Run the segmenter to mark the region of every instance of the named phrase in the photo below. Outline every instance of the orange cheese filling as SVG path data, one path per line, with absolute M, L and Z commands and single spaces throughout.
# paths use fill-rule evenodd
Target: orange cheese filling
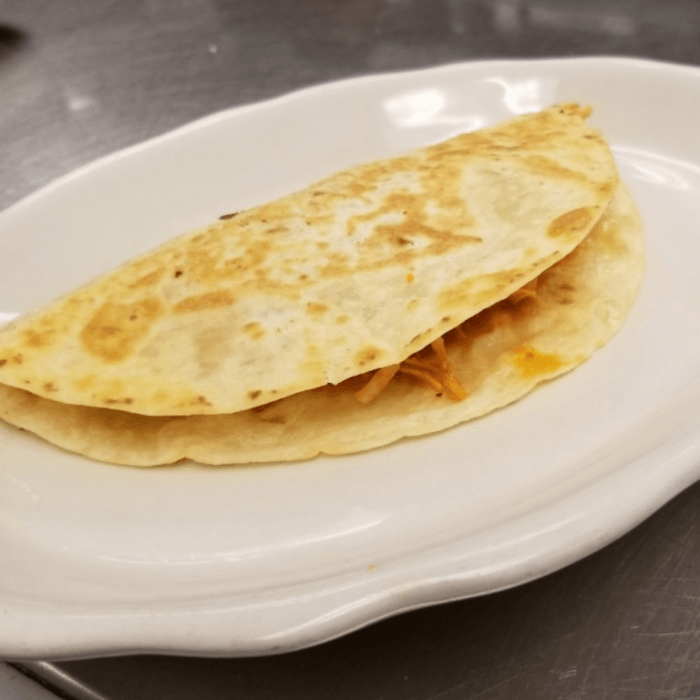
M 541 353 L 529 346 L 521 346 L 515 349 L 515 355 L 513 362 L 524 377 L 533 377 L 545 373 L 557 371 L 562 365 L 562 361 L 557 355 Z

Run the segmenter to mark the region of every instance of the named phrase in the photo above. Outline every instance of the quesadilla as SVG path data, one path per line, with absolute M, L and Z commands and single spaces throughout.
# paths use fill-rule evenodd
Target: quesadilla
M 393 158 L 355 166 L 272 203 L 225 215 L 212 225 L 178 238 L 0 330 L 0 417 L 67 449 L 104 461 L 143 466 L 171 463 L 188 457 L 211 465 L 284 460 L 353 452 L 442 429 L 489 412 L 522 396 L 539 383 L 583 362 L 619 328 L 634 299 L 643 268 L 640 220 L 603 136 L 586 122 L 590 110 L 563 104 Z

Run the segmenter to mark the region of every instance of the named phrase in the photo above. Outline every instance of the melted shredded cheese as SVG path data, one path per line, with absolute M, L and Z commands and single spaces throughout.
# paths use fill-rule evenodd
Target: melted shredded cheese
M 355 393 L 355 397 L 362 403 L 368 403 L 378 395 L 390 382 L 399 369 L 400 365 L 396 364 L 382 368 L 376 371 L 368 382 L 360 390 Z

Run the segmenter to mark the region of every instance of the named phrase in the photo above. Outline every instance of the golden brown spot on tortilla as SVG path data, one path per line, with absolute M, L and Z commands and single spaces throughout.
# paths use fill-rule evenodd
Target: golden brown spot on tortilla
M 259 323 L 255 322 L 251 322 L 243 326 L 243 330 L 251 339 L 256 340 L 262 338 L 265 334 L 265 330 Z
M 18 353 L 12 357 L 12 361 L 16 364 L 22 364 L 23 360 L 23 356 L 22 355 Z
M 286 423 L 287 419 L 282 415 L 277 415 L 279 416 L 263 417 L 261 415 L 260 420 L 263 422 L 274 424 L 278 424 L 282 425 Z
M 7 359 L 3 358 L 4 359 L 0 359 L 0 367 L 2 367 L 7 363 Z
M 599 191 L 606 197 L 611 196 L 614 191 L 616 185 L 611 182 L 607 181 L 602 183 L 598 186 Z
M 551 222 L 546 233 L 551 237 L 557 237 L 570 235 L 575 236 L 590 225 L 596 213 L 595 207 L 582 207 L 568 212 L 558 217 Z
M 262 392 L 259 390 L 248 391 L 248 396 L 251 400 L 255 400 L 256 399 L 260 396 Z
M 116 397 L 120 397 L 127 393 L 127 388 L 123 380 L 117 379 L 113 379 L 102 385 L 103 386 L 98 386 L 99 394 L 92 394 L 92 399 L 99 400 L 103 403 L 105 403 L 109 400 L 121 402 L 122 398 L 114 398 Z M 166 396 L 163 392 L 162 397 Z
M 199 244 L 188 246 L 186 260 L 188 279 L 213 292 L 223 295 L 214 301 L 218 304 L 226 301 L 226 295 L 231 300 L 239 298 L 238 289 L 243 288 L 246 295 L 252 289 L 270 291 L 292 298 L 298 298 L 299 283 L 291 279 L 300 262 L 298 255 L 299 246 L 284 233 L 279 238 L 275 236 L 248 235 L 242 228 L 245 222 L 258 223 L 258 218 L 246 213 L 241 219 L 226 225 L 229 235 L 227 241 L 222 241 L 220 236 L 211 236 Z M 273 266 L 266 263 L 270 255 L 277 255 L 277 263 Z M 265 227 L 260 227 L 259 231 L 264 232 Z M 268 228 L 274 228 L 273 221 Z
M 181 270 L 175 270 L 174 275 L 175 279 L 183 274 L 183 271 Z
M 235 301 L 229 291 L 225 290 L 217 290 L 215 291 L 206 293 L 185 298 L 176 304 L 173 310 L 177 314 L 205 311 L 232 305 Z
M 444 205 L 444 195 L 439 188 L 435 190 L 436 180 L 448 188 L 450 180 L 444 176 L 436 175 L 426 179 L 423 184 L 427 187 L 427 192 L 394 192 L 386 196 L 378 208 L 366 213 L 349 217 L 346 223 L 348 235 L 355 237 L 362 224 L 370 225 L 370 233 L 356 243 L 359 249 L 381 247 L 385 245 L 403 247 L 421 242 L 421 255 L 440 255 L 456 247 L 481 242 L 480 238 L 466 234 L 466 230 L 474 225 L 466 210 L 466 206 L 460 198 L 461 208 L 455 212 L 454 198 L 448 198 L 449 206 Z M 429 216 L 427 210 L 429 203 L 436 207 L 436 212 Z M 417 255 L 418 251 L 408 251 L 410 260 Z M 434 225 L 442 222 L 445 227 Z M 444 221 L 440 222 L 442 212 Z
M 328 310 L 328 306 L 326 304 L 315 302 L 309 302 L 306 307 L 309 314 L 316 316 L 320 315 L 324 313 Z
M 380 348 L 368 346 L 355 353 L 355 361 L 356 365 L 363 366 L 366 364 L 374 362 L 382 356 L 385 352 Z
M 538 155 L 531 155 L 520 159 L 520 162 L 527 166 L 534 173 L 543 175 L 549 179 L 566 179 L 579 181 L 588 185 L 590 181 L 588 177 L 583 173 L 565 167 L 553 159 Z
M 127 398 L 113 399 L 106 399 L 102 401 L 107 405 L 116 405 L 120 404 L 125 405 L 129 405 L 133 403 L 133 399 L 128 397 Z
M 257 208 L 251 218 L 258 221 L 266 222 L 278 220 L 283 221 L 287 221 L 291 218 L 293 213 L 291 210 L 289 201 L 285 199 L 271 202 Z
M 413 337 L 406 347 L 408 348 L 413 347 L 418 348 L 422 347 L 425 343 L 425 339 L 429 337 L 433 334 L 433 328 L 429 328 L 424 331 Z
M 220 220 L 226 220 L 231 219 L 236 216 L 240 212 L 232 212 L 234 213 L 225 214 L 219 217 Z
M 195 358 L 203 376 L 209 376 L 218 370 L 221 366 L 232 353 L 231 341 L 234 331 L 232 326 L 214 326 L 205 328 L 194 336 L 194 342 Z
M 319 227 L 331 225 L 335 220 L 336 218 L 334 214 L 329 212 L 325 212 L 327 213 L 309 214 L 307 217 L 307 225 L 314 227 Z
M 410 273 L 406 275 L 406 279 L 408 283 L 410 283 L 414 281 L 414 275 L 411 273 Z
M 196 398 L 196 403 L 204 405 L 213 405 L 208 401 L 205 396 L 201 395 Z
M 320 273 L 323 275 L 330 275 L 343 273 L 347 272 L 350 268 L 348 264 L 350 257 L 347 253 L 336 251 L 334 251 L 327 254 L 324 259 L 328 262 L 320 267 Z
M 107 302 L 96 312 L 80 333 L 81 342 L 88 352 L 106 362 L 120 362 L 132 354 L 138 342 L 147 335 L 152 325 L 163 313 L 162 303 L 156 297 L 148 297 L 135 302 L 122 304 Z
M 265 233 L 270 234 L 283 233 L 288 231 L 288 228 L 285 226 L 274 226 L 276 227 L 269 228 L 265 230 Z
M 561 305 L 566 305 L 574 303 L 576 289 L 573 285 L 566 281 L 561 281 L 559 278 L 560 268 L 555 267 L 550 270 L 545 270 L 540 276 L 541 284 L 546 285 L 549 295 L 554 302 Z M 563 261 L 571 260 L 572 256 L 571 254 Z
M 55 385 L 51 382 L 46 382 L 43 386 L 44 391 L 49 392 L 53 392 L 57 391 L 57 389 Z
M 564 103 L 559 106 L 559 113 L 573 116 L 577 116 L 583 119 L 587 119 L 592 113 L 592 107 L 588 106 L 583 106 L 574 102 L 569 103 Z
M 540 353 L 530 346 L 518 346 L 514 351 L 513 364 L 519 369 L 522 376 L 527 378 L 531 378 L 543 374 L 553 373 L 563 366 L 562 360 L 555 354 Z
M 78 390 L 83 391 L 87 389 L 94 384 L 95 378 L 93 375 L 88 375 L 72 382 L 73 386 Z
M 161 279 L 165 271 L 162 267 L 145 275 L 128 286 L 131 289 L 138 289 L 145 288 L 156 285 Z
M 33 329 L 29 329 L 23 332 L 24 344 L 26 347 L 41 348 L 48 346 L 52 341 L 52 337 L 55 333 L 55 330 L 51 329 L 42 332 L 38 332 Z
M 272 401 L 253 407 L 249 409 L 252 413 L 259 414 L 263 413 L 276 406 L 280 404 L 281 400 L 272 400 Z M 270 393 L 276 393 L 274 390 Z
M 336 323 L 338 324 L 342 324 L 346 323 L 349 319 L 348 315 L 342 314 L 336 318 Z

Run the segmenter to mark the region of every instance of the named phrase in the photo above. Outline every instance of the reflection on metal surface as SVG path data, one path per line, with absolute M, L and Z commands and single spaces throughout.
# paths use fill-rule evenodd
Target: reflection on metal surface
M 497 0 L 493 4 L 494 23 L 498 32 L 507 35 L 516 35 L 522 30 L 521 9 L 522 4 L 521 0 Z
M 376 31 L 390 4 L 388 0 L 346 0 L 342 2 L 329 2 L 325 0 L 303 0 L 297 3 L 305 14 L 311 24 L 326 25 L 326 37 L 337 42 L 354 44 L 362 41 L 369 35 Z
M 67 106 L 70 112 L 81 112 L 96 106 L 96 100 L 91 96 L 72 93 L 66 89 L 64 97 Z
M 629 37 L 635 35 L 638 29 L 636 20 L 625 12 L 616 13 L 599 8 L 563 7 L 556 5 L 536 5 L 528 8 L 528 15 L 532 24 L 544 27 L 563 29 L 573 29 L 579 32 L 584 31 L 622 37 Z
M 449 23 L 451 31 L 458 35 L 463 35 L 468 31 L 470 23 L 469 22 L 468 6 L 461 0 L 446 0 L 449 11 Z
M 33 679 L 31 679 L 19 669 L 10 664 L 0 662 L 0 695 L 3 700 L 59 700 L 59 697 L 48 690 Z
M 700 17 L 700 5 L 694 0 L 676 0 L 672 2 L 630 2 L 630 0 L 589 0 L 585 3 L 578 0 L 523 0 L 530 22 L 534 25 L 550 29 L 562 29 L 590 35 L 595 34 L 626 38 L 653 32 L 658 33 L 658 39 L 671 32 L 685 36 L 698 34 L 698 21 Z
M 106 700 L 105 696 L 98 693 L 86 684 L 71 676 L 53 664 L 40 661 L 24 662 L 11 665 L 29 677 L 48 685 L 50 689 L 61 693 L 61 697 L 68 697 L 74 700 Z

